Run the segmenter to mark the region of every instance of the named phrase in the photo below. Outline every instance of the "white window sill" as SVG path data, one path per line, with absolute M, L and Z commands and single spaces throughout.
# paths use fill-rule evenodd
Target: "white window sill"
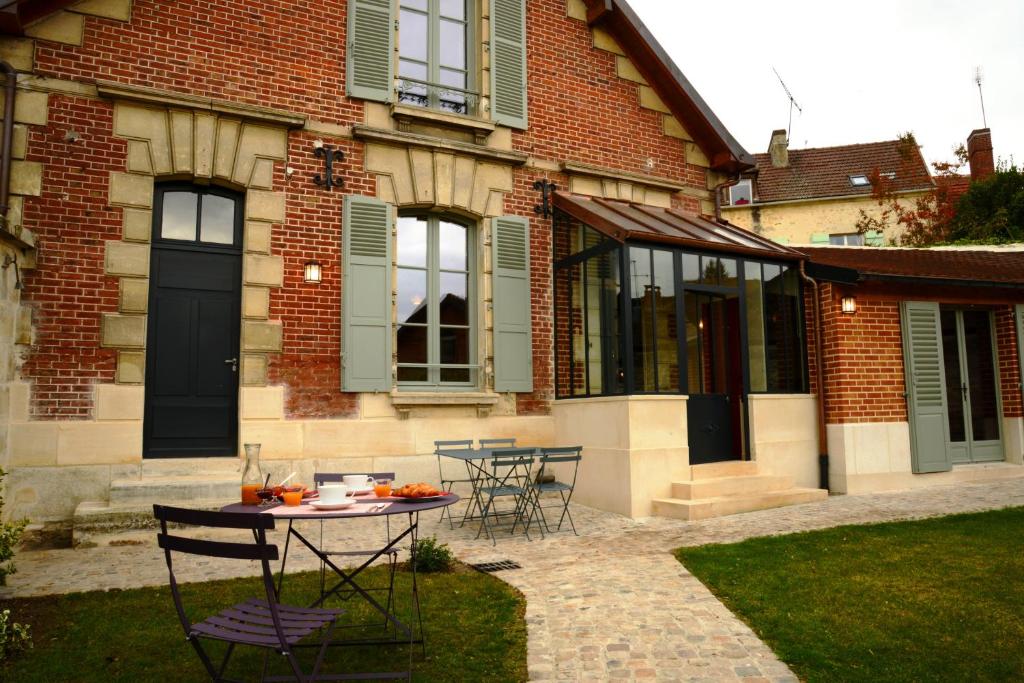
M 390 395 L 393 407 L 397 410 L 401 419 L 408 419 L 410 409 L 420 407 L 475 406 L 479 416 L 486 417 L 498 402 L 499 398 L 497 394 L 481 392 L 411 391 L 393 390 Z

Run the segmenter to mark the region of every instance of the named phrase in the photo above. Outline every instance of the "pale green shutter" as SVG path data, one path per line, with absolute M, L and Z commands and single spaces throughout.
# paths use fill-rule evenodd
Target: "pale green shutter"
M 947 402 L 943 358 L 940 310 L 937 302 L 902 302 L 901 316 L 913 470 L 917 474 L 951 470 L 951 459 L 947 452 L 948 435 Z
M 495 122 L 518 128 L 527 128 L 526 42 L 526 0 L 492 0 L 490 21 L 491 87 L 492 118 Z
M 391 387 L 391 258 L 392 206 L 374 198 L 350 195 L 345 197 L 343 230 L 342 389 L 346 391 L 388 391 Z
M 533 388 L 529 234 L 529 219 L 515 216 L 492 218 L 494 354 L 494 368 L 495 390 L 501 392 L 531 392 Z
M 884 235 L 882 232 L 875 230 L 869 230 L 864 233 L 865 243 L 868 246 L 884 246 Z
M 815 233 L 811 235 L 810 240 L 812 244 L 829 244 L 830 240 L 828 234 L 822 233 Z
M 392 0 L 348 0 L 348 29 L 346 52 L 346 83 L 348 96 L 383 102 L 392 101 L 393 82 L 394 25 L 395 21 Z
M 1019 370 L 1021 374 L 1020 381 L 1020 387 L 1024 392 L 1024 304 L 1019 304 L 1015 306 L 1015 325 L 1017 340 Z

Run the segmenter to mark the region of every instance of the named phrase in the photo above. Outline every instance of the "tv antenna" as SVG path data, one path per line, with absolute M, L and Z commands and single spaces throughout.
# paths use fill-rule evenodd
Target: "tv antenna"
M 983 127 L 987 129 L 987 120 L 985 110 L 982 88 L 983 80 L 983 74 L 981 66 L 977 66 L 975 70 L 974 81 L 978 87 L 983 119 Z
M 772 68 L 790 102 L 789 118 L 789 122 L 787 130 L 787 141 L 791 136 L 792 118 L 793 108 L 795 107 L 798 112 L 802 114 L 802 109 L 791 92 L 774 66 Z

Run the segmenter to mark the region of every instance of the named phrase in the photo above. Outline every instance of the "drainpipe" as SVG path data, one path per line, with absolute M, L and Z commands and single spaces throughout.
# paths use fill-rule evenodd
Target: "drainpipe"
M 713 192 L 714 192 L 715 208 L 715 220 L 719 223 L 724 223 L 721 213 L 722 207 L 722 192 L 725 188 L 737 185 L 741 179 L 737 173 L 725 181 L 715 186 Z
M 821 303 L 820 286 L 818 282 L 806 274 L 805 267 L 805 261 L 801 260 L 799 266 L 799 272 L 802 280 L 810 285 L 813 289 L 814 309 L 814 327 L 816 358 L 816 372 L 818 380 L 818 439 L 819 461 L 819 488 L 829 490 L 829 461 L 825 405 L 826 399 L 821 314 Z
M 0 69 L 3 73 L 5 78 L 5 101 L 3 118 L 2 149 L 0 153 L 0 229 L 7 230 L 7 216 L 9 209 L 9 186 L 12 157 L 12 146 L 16 84 L 16 71 L 7 61 L 0 61 Z

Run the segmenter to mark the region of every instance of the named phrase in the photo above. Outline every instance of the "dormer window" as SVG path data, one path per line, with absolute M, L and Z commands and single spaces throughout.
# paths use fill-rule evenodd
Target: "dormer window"
M 476 95 L 472 92 L 470 37 L 470 3 L 465 0 L 401 0 L 399 12 L 399 78 L 398 101 L 403 104 L 437 109 L 456 114 L 476 114 Z
M 851 185 L 855 187 L 865 187 L 870 185 L 870 180 L 866 174 L 856 174 L 854 175 L 850 175 L 849 177 Z
M 729 204 L 733 206 L 749 205 L 753 202 L 752 181 L 749 179 L 739 180 L 739 183 L 729 188 Z

